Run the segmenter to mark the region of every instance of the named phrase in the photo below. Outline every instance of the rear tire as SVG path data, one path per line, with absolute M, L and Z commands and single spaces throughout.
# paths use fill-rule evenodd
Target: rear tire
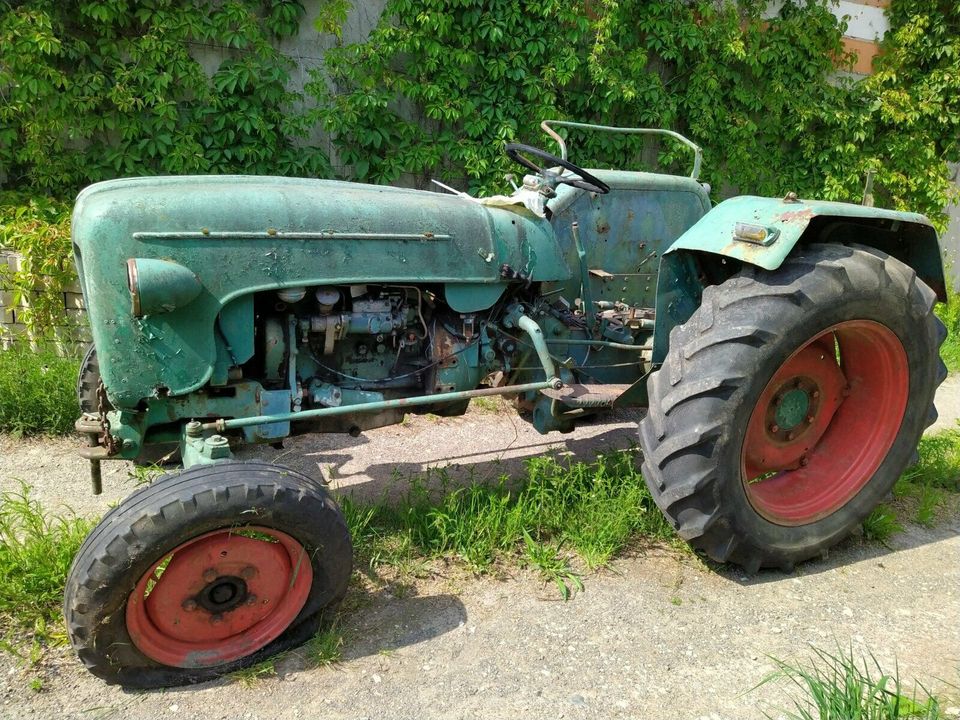
M 922 431 L 935 420 L 934 393 L 947 372 L 937 353 L 946 333 L 933 311 L 935 295 L 908 266 L 880 251 L 864 246 L 811 245 L 800 249 L 773 273 L 750 267 L 720 285 L 705 289 L 701 305 L 688 322 L 673 329 L 667 359 L 648 381 L 650 411 L 640 424 L 644 476 L 657 504 L 684 539 L 716 561 L 737 563 L 752 572 L 764 566 L 789 570 L 797 563 L 822 553 L 848 535 L 884 497 L 914 458 Z
M 310 639 L 325 616 L 330 617 L 346 592 L 352 566 L 352 548 L 344 517 L 323 488 L 312 479 L 294 471 L 260 462 L 240 463 L 229 462 L 170 474 L 136 492 L 108 513 L 80 547 L 67 579 L 64 607 L 70 641 L 88 670 L 112 684 L 146 688 L 201 682 L 249 665 Z
M 98 412 L 97 386 L 100 380 L 100 370 L 95 347 L 92 343 L 88 348 L 81 363 L 77 383 L 77 395 L 80 412 L 94 414 Z M 112 406 L 105 409 L 110 410 Z

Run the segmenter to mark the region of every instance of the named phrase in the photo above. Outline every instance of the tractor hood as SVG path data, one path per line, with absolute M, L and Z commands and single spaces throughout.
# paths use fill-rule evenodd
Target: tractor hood
M 487 309 L 504 291 L 499 269 L 504 263 L 536 280 L 562 280 L 571 274 L 557 248 L 549 223 L 520 206 L 486 207 L 468 198 L 423 191 L 331 181 L 273 177 L 203 176 L 123 179 L 95 184 L 80 193 L 74 209 L 72 231 L 75 256 L 104 381 L 114 402 L 124 408 L 157 393 L 182 394 L 202 387 L 210 377 L 215 357 L 215 319 L 222 308 L 232 300 L 256 291 L 323 284 L 432 283 L 445 285 L 450 305 L 462 313 Z

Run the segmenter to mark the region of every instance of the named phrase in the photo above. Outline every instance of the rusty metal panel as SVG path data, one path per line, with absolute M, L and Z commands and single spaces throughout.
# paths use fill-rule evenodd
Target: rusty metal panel
M 683 250 L 704 251 L 730 257 L 770 270 L 776 269 L 789 254 L 812 221 L 819 217 L 830 217 L 888 221 L 890 223 L 907 223 L 918 226 L 926 234 L 936 238 L 936 233 L 929 220 L 924 215 L 844 203 L 814 200 L 779 199 L 750 196 L 739 196 L 720 203 L 672 244 L 668 252 Z M 768 244 L 745 242 L 734 237 L 738 223 L 763 227 L 776 237 Z
M 101 352 L 101 373 L 117 407 L 133 407 L 144 397 L 185 394 L 203 386 L 211 377 L 216 357 L 214 322 L 222 307 L 234 299 L 257 291 L 310 285 L 369 283 L 439 283 L 480 285 L 501 283 L 501 265 L 535 269 L 538 279 L 568 278 L 569 271 L 555 246 L 548 221 L 524 211 L 483 206 L 467 198 L 423 191 L 331 181 L 272 177 L 219 176 L 139 178 L 101 182 L 80 192 L 73 216 L 73 239 L 78 269 L 85 292 L 94 341 Z M 129 259 L 164 260 L 173 257 L 201 282 L 197 296 L 181 305 L 134 317 L 127 263 Z M 500 293 L 474 293 L 493 302 Z M 109 347 L 123 347 L 123 352 L 106 352 Z

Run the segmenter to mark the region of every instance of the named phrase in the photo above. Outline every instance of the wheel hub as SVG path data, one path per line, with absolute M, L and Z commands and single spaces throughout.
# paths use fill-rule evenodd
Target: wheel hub
M 228 612 L 243 604 L 248 597 L 247 584 L 242 578 L 234 576 L 221 576 L 209 584 L 198 594 L 196 601 L 199 606 L 211 613 L 221 613 Z
M 806 390 L 797 387 L 786 392 L 778 399 L 779 405 L 776 409 L 775 414 L 776 423 L 781 429 L 789 431 L 806 421 L 810 407 L 810 396 Z
M 784 362 L 763 389 L 747 425 L 742 452 L 742 477 L 748 500 L 759 514 L 776 525 L 795 526 L 814 522 L 840 509 L 865 486 L 879 467 L 896 436 L 905 411 L 909 389 L 909 370 L 906 355 L 899 338 L 887 327 L 875 321 L 853 320 L 835 324 L 810 340 Z
M 127 603 L 127 628 L 134 643 L 144 654 L 161 663 L 178 667 L 207 667 L 224 663 L 250 654 L 279 636 L 299 614 L 309 596 L 313 576 L 311 563 L 302 545 L 288 535 L 272 529 L 258 527 L 215 531 L 195 538 L 177 547 L 142 577 Z
M 843 401 L 847 380 L 836 361 L 831 336 L 829 343 L 817 342 L 807 345 L 781 366 L 759 398 L 757 408 L 751 419 L 744 447 L 746 476 L 752 481 L 770 474 L 803 466 L 809 452 L 817 443 L 829 426 L 835 412 Z

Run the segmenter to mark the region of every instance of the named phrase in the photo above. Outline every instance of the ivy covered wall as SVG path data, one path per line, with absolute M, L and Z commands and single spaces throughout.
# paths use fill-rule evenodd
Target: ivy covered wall
M 681 131 L 704 147 L 704 179 L 715 188 L 780 196 L 789 189 L 805 195 L 859 202 L 867 172 L 874 171 L 876 204 L 925 212 L 944 228 L 951 188 L 946 161 L 960 159 L 960 5 L 953 0 L 891 0 L 888 29 L 870 77 L 858 80 L 841 72 L 855 63 L 829 0 L 784 0 L 773 15 L 766 0 L 315 0 L 307 13 L 301 0 L 0 0 L 0 183 L 50 207 L 68 202 L 83 185 L 109 177 L 161 173 L 253 173 L 343 177 L 371 182 L 426 185 L 431 177 L 447 179 L 472 192 L 503 191 L 505 173 L 517 171 L 503 155 L 503 143 L 515 140 L 551 147 L 537 125 L 546 116 L 623 125 L 663 126 Z M 607 135 L 572 134 L 571 158 L 585 166 L 685 168 L 687 160 L 681 147 Z M 65 253 L 63 246 L 35 241 L 23 212 L 7 196 L 0 231 L 28 253 Z M 28 267 L 70 267 L 66 256 L 31 258 Z

